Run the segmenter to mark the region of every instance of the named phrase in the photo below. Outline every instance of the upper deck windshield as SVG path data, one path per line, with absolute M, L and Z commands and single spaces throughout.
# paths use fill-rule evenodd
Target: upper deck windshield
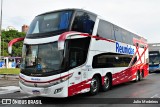
M 64 30 L 67 30 L 69 27 L 69 25 L 73 11 L 69 10 L 67 11 L 63 11 L 55 12 L 47 14 L 43 14 L 36 17 L 35 18 L 32 22 L 30 26 L 29 30 L 27 34 L 27 36 L 30 35 L 34 34 L 38 34 L 52 32 Z

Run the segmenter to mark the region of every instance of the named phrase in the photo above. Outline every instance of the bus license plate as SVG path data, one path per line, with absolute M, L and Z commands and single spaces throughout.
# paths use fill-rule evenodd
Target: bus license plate
M 38 90 L 32 90 L 32 93 L 35 95 L 39 95 L 40 93 L 40 91 Z

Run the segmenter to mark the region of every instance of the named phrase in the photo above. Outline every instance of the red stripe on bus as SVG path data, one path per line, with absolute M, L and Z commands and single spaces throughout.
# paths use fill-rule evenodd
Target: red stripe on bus
M 72 85 L 68 87 L 68 96 L 72 96 L 77 94 L 82 92 L 80 91 L 84 89 L 90 88 L 90 84 L 88 84 L 86 83 L 92 80 L 90 79 L 86 80 L 85 80 L 77 84 Z
M 64 32 L 66 33 L 61 34 L 58 40 L 59 41 L 65 41 L 67 35 L 71 33 L 78 33 L 80 32 L 70 31 L 68 32 Z
M 108 39 L 101 37 L 89 35 L 88 33 L 84 33 L 73 31 L 68 31 L 70 32 L 66 32 L 62 34 L 61 34 L 58 40 L 59 41 L 65 41 L 67 35 L 73 33 L 77 33 L 77 35 L 90 37 L 93 38 L 101 40 L 105 40 L 106 41 L 115 43 L 115 41 L 113 40 Z M 79 34 L 78 35 L 78 33 L 79 33 Z

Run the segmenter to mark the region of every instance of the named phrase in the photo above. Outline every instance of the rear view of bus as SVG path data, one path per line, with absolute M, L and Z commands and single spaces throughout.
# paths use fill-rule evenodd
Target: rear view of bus
M 147 76 L 148 74 L 148 49 L 147 40 L 126 30 L 119 27 L 111 23 L 106 21 L 97 15 L 88 11 L 80 9 L 65 9 L 42 14 L 35 17 L 31 24 L 28 32 L 25 38 L 22 53 L 22 59 L 21 72 L 19 76 L 20 80 L 19 84 L 22 92 L 40 96 L 57 97 L 66 97 L 76 95 L 76 94 L 90 92 L 91 96 L 97 94 L 100 90 L 104 91 L 108 91 L 111 87 L 111 86 L 130 81 L 138 81 Z M 14 42 L 10 42 L 9 46 L 9 50 L 11 53 L 11 46 Z M 19 41 L 23 40 L 23 39 L 19 39 Z

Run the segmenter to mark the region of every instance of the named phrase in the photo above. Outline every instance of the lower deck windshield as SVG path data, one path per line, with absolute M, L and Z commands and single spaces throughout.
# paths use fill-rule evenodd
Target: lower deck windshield
M 65 45 L 66 43 L 65 51 L 63 50 L 58 50 L 58 42 L 50 43 L 46 44 L 32 45 L 24 45 L 23 47 L 22 60 L 23 58 L 22 65 L 23 65 L 22 68 L 21 73 L 23 73 L 29 76 L 31 75 L 34 76 L 45 76 L 57 74 L 63 72 L 65 72 L 70 69 L 81 65 L 85 63 L 87 58 L 88 50 L 90 42 L 90 38 L 88 37 L 84 37 L 86 38 L 78 38 L 66 40 Z
M 62 64 L 63 58 L 63 52 L 58 50 L 58 43 L 56 42 L 52 43 L 37 45 L 24 45 L 23 48 L 23 57 L 22 55 L 23 61 L 24 69 L 28 69 L 28 67 L 30 71 L 35 72 L 44 72 L 42 73 L 47 72 L 56 71 L 61 69 L 63 68 Z
M 155 51 L 153 52 L 149 52 L 149 64 L 150 66 L 160 64 L 160 56 L 159 52 Z

